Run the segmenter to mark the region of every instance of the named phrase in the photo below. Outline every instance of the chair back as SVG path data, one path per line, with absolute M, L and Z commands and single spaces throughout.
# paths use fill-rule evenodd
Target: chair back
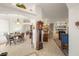
M 7 40 L 9 40 L 9 35 L 8 34 L 4 34 Z

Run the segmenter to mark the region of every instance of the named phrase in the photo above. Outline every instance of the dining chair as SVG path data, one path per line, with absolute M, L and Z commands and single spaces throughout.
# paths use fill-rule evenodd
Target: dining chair
M 14 37 L 14 36 L 9 35 L 10 44 L 11 46 L 12 42 L 15 44 L 16 44 Z
M 22 41 L 24 41 L 24 33 L 21 33 L 19 36 L 19 40 Z
M 4 33 L 5 36 L 7 40 L 6 46 L 10 41 L 9 40 L 9 35 L 6 33 Z
M 13 40 L 14 44 L 16 44 L 16 43 L 13 36 L 7 34 L 5 35 L 7 39 L 7 41 L 6 45 L 9 44 L 11 45 Z

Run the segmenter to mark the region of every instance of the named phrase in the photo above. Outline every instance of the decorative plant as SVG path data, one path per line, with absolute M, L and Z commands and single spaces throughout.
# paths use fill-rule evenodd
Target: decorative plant
M 21 3 L 17 3 L 16 6 L 20 8 L 26 9 L 25 5 Z

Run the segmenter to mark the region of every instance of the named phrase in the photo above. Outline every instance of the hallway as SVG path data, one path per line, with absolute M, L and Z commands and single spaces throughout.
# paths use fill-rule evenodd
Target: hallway
M 6 47 L 4 43 L 4 45 L 1 46 L 3 47 L 0 47 L 0 52 L 2 50 L 8 52 L 8 56 L 63 56 L 64 55 L 61 50 L 60 50 L 56 44 L 53 39 L 49 39 L 49 41 L 48 42 L 44 42 L 44 48 L 40 50 L 36 50 L 31 47 L 31 42 L 29 38 L 27 39 L 26 40 L 26 41 L 20 44 L 12 45 L 13 46 L 7 45 Z

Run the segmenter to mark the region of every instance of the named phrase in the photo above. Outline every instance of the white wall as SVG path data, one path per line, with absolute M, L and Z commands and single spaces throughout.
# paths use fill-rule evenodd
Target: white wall
M 40 7 L 36 6 L 35 10 L 36 9 L 37 18 L 39 18 L 36 20 L 43 20 L 41 19 L 42 17 L 42 9 Z
M 75 24 L 76 21 L 79 21 L 79 4 L 75 5 L 77 4 L 68 4 L 69 10 L 69 55 L 73 55 L 74 56 L 78 55 L 79 57 L 79 28 L 76 27 Z
M 4 19 L 0 19 L 0 35 L 2 33 L 9 32 L 9 23 L 8 25 L 9 22 L 8 21 Z
M 9 22 L 7 20 L 3 19 L 0 18 L 0 44 L 7 42 L 6 37 L 5 38 L 4 33 L 8 33 L 9 31 Z
M 17 19 L 15 18 L 13 18 L 8 21 L 10 21 L 9 25 L 10 25 L 9 29 L 10 27 L 10 32 L 21 31 L 22 29 L 22 25 L 21 24 L 17 24 Z

